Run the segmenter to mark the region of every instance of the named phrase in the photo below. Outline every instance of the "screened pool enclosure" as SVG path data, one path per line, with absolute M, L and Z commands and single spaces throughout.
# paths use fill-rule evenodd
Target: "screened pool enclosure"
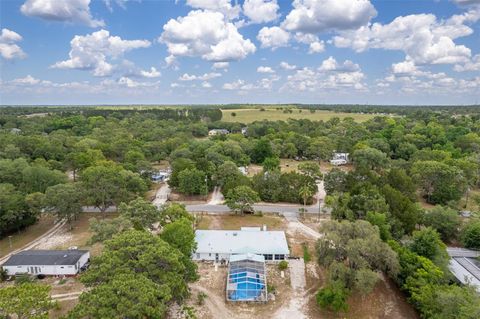
M 226 297 L 228 301 L 266 302 L 267 298 L 266 271 L 264 256 L 251 254 L 230 255 L 227 283 L 226 292 Z

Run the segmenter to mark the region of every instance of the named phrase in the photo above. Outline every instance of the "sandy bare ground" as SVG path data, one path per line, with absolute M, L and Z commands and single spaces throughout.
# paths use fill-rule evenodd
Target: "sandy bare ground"
M 79 298 L 79 296 L 84 292 L 82 291 L 75 291 L 77 292 L 73 292 L 60 294 L 51 295 L 51 298 L 57 301 L 64 301 L 75 300 Z
M 39 240 L 36 244 L 34 248 L 37 249 L 56 249 L 59 247 L 63 246 L 74 238 L 73 237 L 72 233 L 67 229 L 69 228 L 65 226 L 60 228 L 54 233 L 49 236 L 43 238 Z
M 308 226 L 300 222 L 296 216 L 287 216 L 286 218 L 288 222 L 287 234 L 291 236 L 291 237 L 295 237 L 297 232 L 299 232 L 311 238 L 316 240 L 320 238 L 321 234 Z
M 207 289 L 203 287 L 197 283 L 198 284 L 191 284 L 190 287 L 194 292 L 203 292 L 208 296 L 205 300 L 205 306 L 207 307 L 211 314 L 215 314 L 213 318 L 239 318 L 235 315 L 225 306 L 225 300 L 212 293 Z
M 157 190 L 154 200 L 152 202 L 155 206 L 159 207 L 163 205 L 167 202 L 169 194 L 170 194 L 171 190 L 168 185 L 169 184 L 165 183 Z
M 215 186 L 209 202 L 208 201 L 208 205 L 218 205 L 223 204 L 224 200 L 224 197 L 221 191 L 220 187 Z
M 21 248 L 14 251 L 8 254 L 1 259 L 0 260 L 0 264 L 2 264 L 7 261 L 10 257 L 12 255 L 24 250 L 35 249 L 35 248 L 40 249 L 39 246 L 46 242 L 52 237 L 56 236 L 57 234 L 58 233 L 62 231 L 63 227 L 66 223 L 66 220 L 62 220 L 58 222 L 52 227 L 52 228 L 42 235 Z
M 290 260 L 289 262 L 290 280 L 293 291 L 293 293 L 288 304 L 284 305 L 279 309 L 275 313 L 272 318 L 279 319 L 307 318 L 304 313 L 306 301 L 309 300 L 305 296 L 306 292 L 305 289 L 306 285 L 305 268 L 305 264 L 302 258 L 297 260 Z

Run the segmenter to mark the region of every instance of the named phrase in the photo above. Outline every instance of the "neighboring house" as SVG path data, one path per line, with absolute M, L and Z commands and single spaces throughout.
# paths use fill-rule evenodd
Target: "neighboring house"
M 224 129 L 213 129 L 209 131 L 208 134 L 210 136 L 222 135 L 226 135 L 230 133 L 228 130 Z
M 171 174 L 171 170 L 161 170 L 156 172 L 151 175 L 151 180 L 154 182 L 163 182 L 168 180 Z
M 10 131 L 10 133 L 18 135 L 19 134 L 23 131 L 22 130 L 17 128 L 12 128 Z
M 242 127 L 241 129 L 241 133 L 246 136 L 247 134 L 247 132 L 248 128 L 246 127 Z
M 347 164 L 349 161 L 349 153 L 333 153 L 332 159 L 330 161 L 331 164 L 336 166 L 343 165 Z
M 243 166 L 239 167 L 238 168 L 238 169 L 242 174 L 246 176 L 248 174 L 248 170 L 247 167 Z
M 53 276 L 62 275 L 75 275 L 79 273 L 90 259 L 90 253 L 86 250 L 26 250 L 13 255 L 1 266 L 6 270 L 8 275 L 26 274 L 25 273 L 36 275 L 49 275 Z
M 232 255 L 245 254 L 253 254 L 262 255 L 266 261 L 279 261 L 287 259 L 289 255 L 289 249 L 284 231 L 267 231 L 265 226 L 263 231 L 260 227 L 242 227 L 241 230 L 197 230 L 195 233 L 195 239 L 198 247 L 192 257 L 195 260 L 205 260 L 219 262 L 227 262 Z
M 480 260 L 477 259 L 480 257 L 480 252 L 467 249 L 448 247 L 447 251 L 450 257 L 449 269 L 458 280 L 463 284 L 468 284 L 475 288 L 478 293 L 480 293 Z

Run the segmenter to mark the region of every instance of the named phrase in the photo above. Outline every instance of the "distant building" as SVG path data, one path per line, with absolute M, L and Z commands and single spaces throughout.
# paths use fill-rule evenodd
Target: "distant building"
M 163 182 L 168 180 L 171 174 L 171 170 L 160 170 L 156 172 L 154 172 L 151 176 L 151 180 L 154 182 Z
M 192 257 L 195 260 L 205 260 L 219 262 L 227 262 L 232 255 L 245 254 L 251 254 L 262 255 L 266 261 L 279 261 L 287 259 L 289 255 L 289 250 L 284 231 L 267 231 L 265 226 L 264 231 L 259 227 L 247 227 L 240 230 L 197 230 L 195 233 L 195 239 L 198 247 Z
M 12 128 L 11 130 L 10 128 L 10 133 L 18 135 L 19 134 L 23 131 L 22 130 L 18 128 Z
M 224 129 L 213 129 L 209 131 L 208 134 L 210 136 L 222 135 L 226 135 L 230 133 L 228 130 Z
M 332 159 L 330 161 L 331 164 L 336 166 L 343 165 L 347 164 L 349 161 L 349 153 L 333 153 Z
M 241 132 L 243 135 L 247 135 L 247 132 L 248 128 L 247 127 L 243 127 L 241 128 Z
M 450 257 L 449 269 L 458 280 L 460 282 L 463 284 L 468 284 L 475 288 L 478 293 L 480 293 L 480 262 L 478 259 L 480 256 L 480 252 L 466 249 L 449 247 L 448 246 L 447 251 Z
M 239 167 L 238 168 L 238 169 L 242 174 L 246 176 L 248 174 L 248 170 L 247 167 L 243 166 Z
M 462 210 L 461 212 L 460 210 L 460 215 L 463 217 L 467 218 L 472 216 L 472 212 L 468 210 Z
M 78 274 L 89 260 L 90 258 L 90 253 L 86 250 L 26 250 L 13 255 L 1 266 L 6 270 L 8 275 L 26 274 L 37 275 L 49 275 L 53 276 L 62 275 L 74 275 Z

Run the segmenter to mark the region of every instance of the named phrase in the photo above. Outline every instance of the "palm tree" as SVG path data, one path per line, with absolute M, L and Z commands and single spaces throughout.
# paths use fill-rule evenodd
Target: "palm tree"
M 303 198 L 304 206 L 306 206 L 306 203 L 309 197 L 313 196 L 313 192 L 311 188 L 309 188 L 306 184 L 299 189 L 299 195 Z

